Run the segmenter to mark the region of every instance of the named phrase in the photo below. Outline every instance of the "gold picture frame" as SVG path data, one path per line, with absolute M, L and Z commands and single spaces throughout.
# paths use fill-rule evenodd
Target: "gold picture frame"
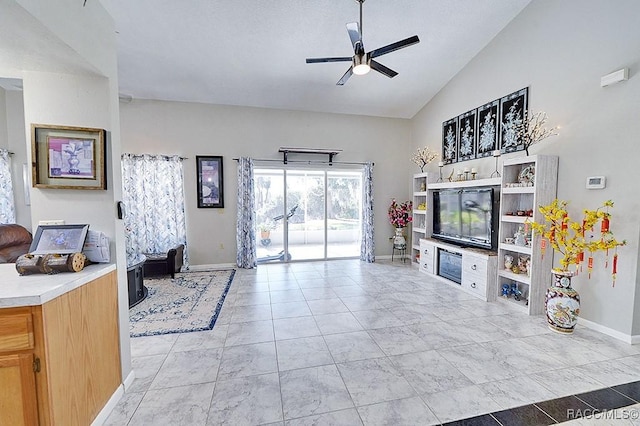
M 31 128 L 32 138 L 32 187 L 39 188 L 71 189 L 92 190 L 106 190 L 106 133 L 104 129 L 81 127 L 33 124 Z

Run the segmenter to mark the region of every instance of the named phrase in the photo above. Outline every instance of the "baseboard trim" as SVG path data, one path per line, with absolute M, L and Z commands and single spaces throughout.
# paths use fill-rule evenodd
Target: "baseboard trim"
M 124 394 L 124 385 L 120 384 L 116 390 L 96 417 L 91 424 L 91 426 L 99 426 L 103 425 Z
M 223 263 L 219 264 L 214 264 L 194 265 L 190 265 L 188 268 L 189 271 L 196 271 L 217 270 L 230 269 L 237 268 L 237 265 L 232 263 Z
M 599 332 L 615 338 L 629 344 L 636 344 L 640 343 L 640 336 L 636 335 L 629 335 L 610 328 L 594 322 L 587 320 L 583 318 L 579 317 L 578 323 L 588 328 Z
M 135 370 L 131 370 L 130 372 L 123 382 L 125 392 L 126 391 L 127 391 L 132 384 L 136 376 L 135 375 Z

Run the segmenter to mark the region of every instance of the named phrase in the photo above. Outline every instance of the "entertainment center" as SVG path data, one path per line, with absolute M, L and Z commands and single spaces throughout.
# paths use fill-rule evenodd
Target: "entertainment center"
M 502 177 L 431 183 L 426 173 L 415 174 L 413 180 L 414 206 L 423 205 L 421 209 L 414 210 L 414 228 L 412 232 L 412 260 L 420 265 L 420 271 L 486 301 L 504 301 L 531 315 L 544 312 L 544 293 L 550 282 L 552 255 L 542 256 L 540 237 L 531 235 L 529 223 L 541 220 L 536 206 L 550 203 L 556 196 L 558 156 L 532 155 L 503 160 Z M 508 288 L 509 292 L 503 293 L 503 287 Z

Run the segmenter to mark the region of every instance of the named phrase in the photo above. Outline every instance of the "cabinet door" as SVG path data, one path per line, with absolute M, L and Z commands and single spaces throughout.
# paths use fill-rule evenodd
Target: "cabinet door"
M 38 424 L 37 403 L 35 379 L 35 374 L 33 370 L 33 354 L 9 354 L 11 355 L 0 355 L 0 425 L 6 425 L 17 426 L 22 425 L 29 426 Z
M 435 260 L 435 246 L 424 241 L 420 241 L 420 270 L 427 273 L 431 274 L 435 274 L 435 270 L 434 266 Z
M 478 295 L 486 300 L 487 296 L 486 293 L 487 271 L 487 260 L 484 258 L 471 256 L 464 254 L 462 261 L 462 287 Z

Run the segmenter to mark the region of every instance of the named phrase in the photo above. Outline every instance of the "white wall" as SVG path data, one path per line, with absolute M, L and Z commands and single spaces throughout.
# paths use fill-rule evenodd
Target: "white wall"
M 115 25 L 112 19 L 97 1 L 89 1 L 84 8 L 82 3 L 74 0 L 60 0 L 52 3 L 39 0 L 19 0 L 7 2 L 2 31 L 12 37 L 0 39 L 0 50 L 6 53 L 7 60 L 0 64 L 0 77 L 22 78 L 24 88 L 24 111 L 22 139 L 30 162 L 31 123 L 103 128 L 108 131 L 107 154 L 107 191 L 99 191 L 44 189 L 31 189 L 31 218 L 33 225 L 44 219 L 62 219 L 69 223 L 89 223 L 91 228 L 105 232 L 112 241 L 112 261 L 118 265 L 118 286 L 121 360 L 123 379 L 131 372 L 131 364 L 128 322 L 128 297 L 123 225 L 115 217 L 115 201 L 121 198 L 120 149 Z
M 176 154 L 189 158 L 184 163 L 188 241 L 191 264 L 235 263 L 236 253 L 235 231 L 237 187 L 236 177 L 237 163 L 231 159 L 241 157 L 282 159 L 278 151 L 279 146 L 342 149 L 335 161 L 365 162 L 374 161 L 374 171 L 376 250 L 377 255 L 391 254 L 391 245 L 388 239 L 394 232 L 387 219 L 386 210 L 391 198 L 410 199 L 409 171 L 410 143 L 410 125 L 408 120 L 292 111 L 173 102 L 135 100 L 120 106 L 123 152 L 142 153 Z M 197 209 L 195 155 L 223 155 L 225 209 Z M 317 156 L 318 160 L 327 161 L 327 156 Z
M 640 229 L 640 200 L 638 196 L 638 155 L 640 151 L 637 136 L 640 132 L 640 77 L 638 73 L 640 62 L 640 2 L 633 0 L 619 0 L 613 3 L 596 0 L 534 0 L 430 102 L 413 118 L 413 146 L 423 146 L 425 141 L 435 149 L 441 150 L 442 122 L 450 118 L 523 87 L 529 87 L 529 106 L 531 111 L 547 111 L 550 126 L 560 125 L 559 135 L 548 139 L 531 148 L 530 153 L 559 155 L 558 197 L 570 201 L 571 213 L 579 216 L 583 208 L 594 208 L 607 199 L 614 200 L 612 228 L 617 237 L 627 239 L 628 245 L 620 250 L 618 281 L 615 288 L 611 287 L 610 269 L 606 271 L 599 260 L 590 281 L 584 276 L 574 279 L 575 286 L 581 295 L 581 317 L 627 335 L 640 334 L 640 311 L 636 289 L 638 281 L 638 237 Z M 623 67 L 630 67 L 630 80 L 610 87 L 600 88 L 600 77 Z M 495 167 L 491 158 L 459 163 L 455 167 L 477 167 L 481 176 L 487 176 Z M 606 175 L 608 188 L 598 191 L 585 190 L 586 176 Z M 448 166 L 444 170 L 447 175 L 452 168 Z M 438 170 L 431 164 L 430 171 Z M 509 155 L 518 156 L 524 152 Z

